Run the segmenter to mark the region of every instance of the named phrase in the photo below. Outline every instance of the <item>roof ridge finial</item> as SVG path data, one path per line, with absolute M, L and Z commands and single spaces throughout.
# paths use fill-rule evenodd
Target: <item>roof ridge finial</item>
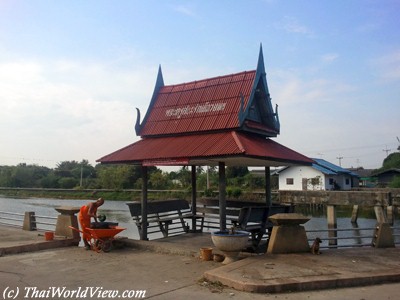
M 258 60 L 257 67 L 257 73 L 261 72 L 261 74 L 265 73 L 265 68 L 264 63 L 263 52 L 262 43 L 260 43 L 260 47 Z
M 164 82 L 162 72 L 161 64 L 160 63 L 158 70 L 158 72 L 156 82 L 156 87 L 160 87 L 164 86 Z

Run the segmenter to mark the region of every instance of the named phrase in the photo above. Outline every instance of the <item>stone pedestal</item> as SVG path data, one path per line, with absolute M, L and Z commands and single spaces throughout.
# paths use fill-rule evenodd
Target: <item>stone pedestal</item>
M 69 238 L 73 238 L 79 240 L 80 236 L 79 232 L 76 231 L 68 227 L 70 226 L 79 229 L 78 221 L 77 218 L 76 213 L 80 212 L 80 207 L 76 207 L 62 206 L 63 207 L 58 207 L 57 206 L 56 211 L 60 213 L 57 218 L 56 228 L 55 233 L 56 236 L 64 236 Z
M 395 247 L 394 239 L 393 234 L 391 227 L 389 223 L 378 223 L 375 227 L 373 240 L 372 241 L 372 245 L 377 248 L 386 248 Z
M 36 225 L 36 223 L 35 212 L 25 212 L 23 224 L 23 230 L 32 231 L 37 230 Z
M 267 252 L 268 254 L 289 253 L 296 253 L 309 252 L 310 250 L 305 230 L 305 228 L 300 225 L 307 222 L 311 219 L 300 214 L 292 213 L 287 214 L 276 214 L 268 218 L 274 224 L 271 235 L 269 241 Z

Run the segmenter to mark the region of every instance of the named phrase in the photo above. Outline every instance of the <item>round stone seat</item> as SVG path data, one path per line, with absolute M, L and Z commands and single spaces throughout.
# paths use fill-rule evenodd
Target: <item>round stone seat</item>
M 270 216 L 268 219 L 276 226 L 287 225 L 298 225 L 303 224 L 307 222 L 312 218 L 308 217 L 307 217 L 301 214 L 295 213 L 281 213 Z

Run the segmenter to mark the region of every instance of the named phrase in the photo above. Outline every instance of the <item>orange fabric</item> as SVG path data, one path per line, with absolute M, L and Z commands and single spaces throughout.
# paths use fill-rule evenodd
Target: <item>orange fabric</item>
M 90 240 L 90 235 L 87 230 L 87 228 L 90 228 L 91 218 L 88 214 L 89 212 L 89 205 L 85 205 L 81 207 L 79 215 L 79 220 L 81 227 L 82 232 L 83 230 L 82 238 L 85 240 Z M 97 209 L 97 208 L 95 208 L 94 211 L 95 214 Z

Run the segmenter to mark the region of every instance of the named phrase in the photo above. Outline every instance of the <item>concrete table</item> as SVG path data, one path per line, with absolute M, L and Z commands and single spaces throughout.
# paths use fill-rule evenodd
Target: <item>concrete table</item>
M 61 206 L 60 207 L 56 207 L 55 210 L 60 213 L 57 218 L 56 228 L 55 233 L 56 236 L 63 236 L 80 240 L 80 233 L 68 227 L 71 226 L 78 229 L 79 229 L 78 221 L 77 218 L 76 213 L 80 212 L 80 207 Z
M 310 220 L 310 218 L 296 213 L 281 213 L 273 215 L 268 218 L 274 225 L 272 231 L 269 241 L 267 252 L 268 254 L 285 253 L 298 253 L 311 251 L 309 246 L 304 226 L 300 224 L 304 224 Z

